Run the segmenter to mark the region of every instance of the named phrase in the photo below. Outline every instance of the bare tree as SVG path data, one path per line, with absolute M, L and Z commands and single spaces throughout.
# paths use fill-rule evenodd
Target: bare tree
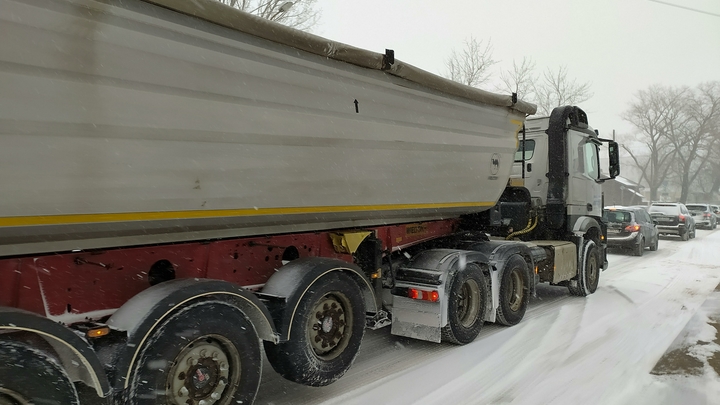
M 680 185 L 680 202 L 686 202 L 694 184 L 707 170 L 720 170 L 716 163 L 716 158 L 720 153 L 718 149 L 720 120 L 720 82 L 710 82 L 699 85 L 695 90 L 687 87 L 673 88 L 656 85 L 639 92 L 629 110 L 624 114 L 624 118 L 633 124 L 640 132 L 637 139 L 641 141 L 649 154 L 648 161 L 641 161 L 637 153 L 630 148 L 625 148 L 643 172 L 651 190 L 651 199 L 656 200 L 658 187 L 672 175 Z M 710 191 L 716 190 L 720 185 L 720 181 L 714 181 Z M 698 187 L 703 193 L 707 193 L 707 186 Z
M 628 152 L 638 167 L 643 171 L 643 175 L 650 189 L 650 197 L 652 202 L 658 200 L 658 190 L 668 176 L 675 153 L 664 131 L 664 126 L 666 122 L 666 117 L 674 103 L 677 95 L 669 89 L 659 86 L 653 86 L 648 89 L 639 91 L 636 95 L 636 100 L 632 102 L 628 111 L 623 115 L 624 119 L 634 125 L 639 132 L 635 140 L 644 145 L 648 154 L 647 161 L 641 161 L 638 152 L 624 145 L 624 149 Z
M 292 1 L 282 0 L 216 0 L 222 3 L 272 21 L 280 23 L 290 27 L 302 30 L 310 30 L 318 23 L 320 16 L 320 10 L 315 8 L 317 0 L 296 0 Z
M 712 155 L 711 151 L 716 141 L 718 141 L 716 131 L 720 117 L 720 82 L 712 82 L 699 85 L 695 92 L 685 87 L 681 89 L 679 100 L 682 104 L 677 107 L 677 113 L 667 117 L 665 129 L 675 149 L 677 160 L 677 173 L 681 180 L 681 189 L 680 202 L 686 202 L 690 192 L 691 187 Z
M 497 92 L 516 93 L 520 99 L 530 101 L 534 99 L 535 67 L 535 63 L 530 57 L 524 57 L 519 65 L 514 59 L 512 69 L 500 72 L 500 77 L 501 85 L 497 86 Z
M 545 71 L 539 79 L 535 81 L 533 88 L 534 100 L 538 107 L 538 114 L 549 115 L 554 108 L 563 105 L 577 105 L 591 98 L 593 94 L 590 89 L 592 85 L 588 82 L 580 83 L 575 79 L 569 78 L 567 66 L 560 66 L 555 72 L 549 68 Z
M 486 82 L 489 77 L 489 68 L 498 62 L 492 59 L 492 47 L 490 39 L 487 43 L 472 36 L 465 41 L 465 46 L 460 52 L 453 50 L 451 55 L 446 62 L 447 72 L 444 76 L 454 81 L 474 87 L 478 87 Z

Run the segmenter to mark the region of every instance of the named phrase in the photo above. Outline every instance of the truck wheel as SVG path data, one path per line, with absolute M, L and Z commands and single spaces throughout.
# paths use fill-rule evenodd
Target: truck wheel
M 135 405 L 156 404 L 181 405 L 252 403 L 259 387 L 262 363 L 259 341 L 253 326 L 236 307 L 222 301 L 203 301 L 189 306 L 172 315 L 157 328 L 145 342 L 131 378 L 126 403 Z
M 526 262 L 520 255 L 512 255 L 506 263 L 500 282 L 499 305 L 496 318 L 498 323 L 508 326 L 514 325 L 520 322 L 524 316 L 530 299 L 530 282 Z
M 586 296 L 595 292 L 599 282 L 600 259 L 597 246 L 593 240 L 585 240 L 580 251 L 582 255 L 579 261 L 578 268 L 578 274 L 575 279 L 570 281 L 568 285 L 569 292 L 573 295 L 580 296 Z
M 448 324 L 441 329 L 442 341 L 458 344 L 466 344 L 472 342 L 478 335 L 484 323 L 484 312 L 486 307 L 487 289 L 484 276 L 481 268 L 474 264 L 468 264 L 465 270 L 455 274 L 449 291 L 448 312 Z
M 0 404 L 18 405 L 35 404 L 79 405 L 79 401 L 76 388 L 60 364 L 55 360 L 42 351 L 33 348 L 25 343 L 0 340 Z
M 645 248 L 644 238 L 641 238 L 638 244 L 635 245 L 633 249 L 633 255 L 636 256 L 643 256 Z
M 275 371 L 287 379 L 302 384 L 312 386 L 323 386 L 328 385 L 340 378 L 349 368 L 357 355 L 364 332 L 365 320 L 364 302 L 358 286 L 348 275 L 338 272 L 334 272 L 323 277 L 310 286 L 298 303 L 297 308 L 291 322 L 289 340 L 278 344 L 264 342 L 266 354 Z

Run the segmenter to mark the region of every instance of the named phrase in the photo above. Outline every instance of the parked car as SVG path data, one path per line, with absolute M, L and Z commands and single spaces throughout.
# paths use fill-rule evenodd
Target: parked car
M 698 204 L 695 203 L 691 204 L 687 204 L 686 206 L 695 221 L 697 227 L 700 227 L 708 229 L 715 229 L 717 225 L 717 215 L 713 211 L 712 206 L 708 204 Z
M 681 203 L 653 203 L 650 207 L 649 211 L 653 220 L 656 221 L 658 230 L 661 235 L 679 235 L 683 241 L 694 238 L 696 234 L 695 222 L 693 218 L 685 205 Z
M 711 205 L 711 209 L 712 209 L 714 214 L 716 214 L 716 218 L 720 218 L 720 206 L 716 205 Z
M 658 250 L 659 238 L 659 233 L 657 227 L 644 207 L 607 207 L 604 211 L 603 218 L 607 225 L 607 244 L 608 248 L 615 248 L 630 249 L 635 256 L 642 256 L 646 247 L 653 251 Z

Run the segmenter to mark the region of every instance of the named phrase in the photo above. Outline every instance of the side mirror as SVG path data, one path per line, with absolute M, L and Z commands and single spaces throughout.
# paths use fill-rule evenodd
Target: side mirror
M 608 158 L 608 166 L 607 171 L 608 177 L 600 177 L 598 180 L 601 182 L 612 179 L 616 178 L 620 173 L 619 151 L 619 147 L 618 143 L 612 140 L 599 138 L 598 140 L 603 144 L 607 144 Z

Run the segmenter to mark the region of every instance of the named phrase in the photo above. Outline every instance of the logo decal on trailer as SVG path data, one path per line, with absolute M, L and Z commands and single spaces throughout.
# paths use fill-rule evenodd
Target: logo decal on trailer
M 498 178 L 494 176 L 499 172 L 499 166 L 500 162 L 499 161 L 500 157 L 498 153 L 496 153 L 492 155 L 491 160 L 491 164 L 490 171 L 492 176 L 489 177 L 489 179 L 494 180 Z

